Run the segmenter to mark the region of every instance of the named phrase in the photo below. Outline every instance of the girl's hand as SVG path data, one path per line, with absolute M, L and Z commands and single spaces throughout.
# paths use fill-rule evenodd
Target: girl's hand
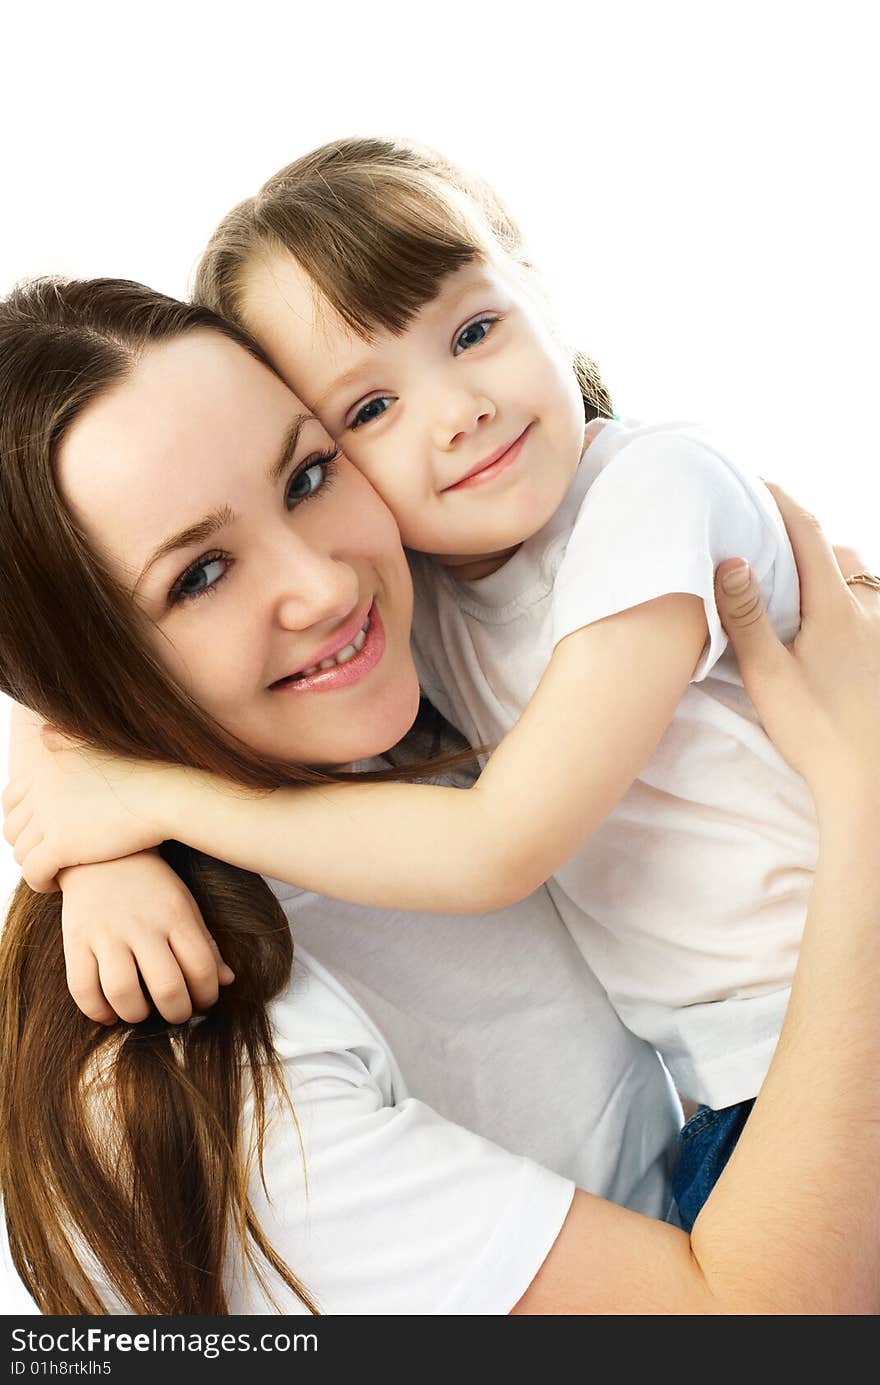
M 62 868 L 116 859 L 157 845 L 172 834 L 165 830 L 163 808 L 183 772 L 180 768 L 118 757 L 74 744 L 53 731 L 44 736 L 44 744 L 54 753 L 44 756 L 38 765 L 9 784 L 3 794 L 4 834 L 29 886 L 39 893 L 57 890 L 56 876 Z
M 742 559 L 726 560 L 716 571 L 716 593 L 719 612 L 739 662 L 745 686 L 771 739 L 790 765 L 807 780 L 819 809 L 851 794 L 861 784 L 876 798 L 880 756 L 880 591 L 863 584 L 848 585 L 818 521 L 776 486 L 770 486 L 789 533 L 800 577 L 802 626 L 790 649 L 780 643 L 765 615 L 758 588 L 748 567 Z M 852 574 L 866 567 L 851 550 L 840 550 L 840 557 Z
M 112 1024 L 118 1018 L 135 1024 L 149 1015 L 148 993 L 160 1014 L 171 1023 L 184 1023 L 194 1010 L 207 1010 L 217 1002 L 219 985 L 229 984 L 234 978 L 204 923 L 192 895 L 172 868 L 153 850 L 116 860 L 62 871 L 62 925 L 68 986 L 75 1003 L 88 1017 L 99 1023 Z

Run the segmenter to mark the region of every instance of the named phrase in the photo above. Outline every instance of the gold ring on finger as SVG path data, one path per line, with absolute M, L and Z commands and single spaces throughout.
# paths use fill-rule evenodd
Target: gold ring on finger
M 860 572 L 845 579 L 848 585 L 859 584 L 863 584 L 880 591 L 880 578 L 876 575 L 866 572 Z

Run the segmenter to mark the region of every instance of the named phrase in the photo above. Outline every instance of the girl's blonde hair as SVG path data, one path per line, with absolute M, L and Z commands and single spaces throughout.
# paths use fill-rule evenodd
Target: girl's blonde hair
M 486 183 L 458 168 L 430 149 L 401 140 L 347 139 L 329 143 L 286 166 L 226 216 L 214 232 L 197 268 L 193 298 L 235 323 L 247 326 L 245 295 L 248 269 L 265 257 L 288 251 L 312 280 L 318 291 L 353 331 L 367 340 L 379 329 L 402 332 L 419 309 L 435 297 L 445 276 L 473 262 L 502 258 L 527 280 L 537 285 L 537 273 L 527 259 L 521 232 L 503 203 Z M 591 358 L 576 352 L 572 363 L 582 393 L 586 421 L 612 415 L 611 399 Z

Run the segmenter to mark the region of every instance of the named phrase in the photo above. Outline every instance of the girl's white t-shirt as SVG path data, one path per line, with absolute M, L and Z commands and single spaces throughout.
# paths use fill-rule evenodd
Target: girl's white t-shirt
M 682 1093 L 717 1109 L 756 1095 L 770 1061 L 785 1011 L 819 845 L 814 813 L 807 785 L 788 768 L 760 727 L 723 633 L 714 598 L 714 569 L 724 557 L 745 556 L 755 570 L 770 618 L 782 639 L 792 639 L 800 623 L 797 571 L 782 520 L 765 486 L 688 425 L 639 426 L 610 421 L 588 446 L 569 493 L 556 515 L 496 572 L 479 581 L 459 582 L 434 560 L 412 559 L 416 595 L 414 646 L 423 688 L 473 745 L 495 744 L 511 729 L 536 689 L 557 642 L 577 629 L 670 592 L 701 596 L 709 625 L 707 642 L 691 683 L 657 751 L 613 812 L 548 885 L 573 936 L 627 1027 L 658 1048 Z

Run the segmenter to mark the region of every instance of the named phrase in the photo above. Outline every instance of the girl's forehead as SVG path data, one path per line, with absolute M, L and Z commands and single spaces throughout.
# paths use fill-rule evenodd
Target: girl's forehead
M 355 333 L 292 257 L 280 255 L 253 266 L 244 279 L 242 297 L 242 316 L 246 327 L 265 349 L 289 385 L 313 408 L 317 409 L 333 382 L 375 361 L 387 334 L 380 330 L 370 342 Z
M 324 397 L 388 353 L 396 352 L 409 333 L 428 327 L 467 307 L 468 301 L 482 292 L 497 295 L 516 291 L 510 275 L 500 266 L 480 258 L 445 277 L 438 286 L 437 294 L 415 313 L 409 327 L 400 332 L 379 326 L 366 338 L 349 325 L 293 256 L 282 252 L 260 258 L 245 271 L 242 287 L 242 313 L 245 327 L 261 342 L 294 391 L 299 389 L 311 407 L 320 408 Z

